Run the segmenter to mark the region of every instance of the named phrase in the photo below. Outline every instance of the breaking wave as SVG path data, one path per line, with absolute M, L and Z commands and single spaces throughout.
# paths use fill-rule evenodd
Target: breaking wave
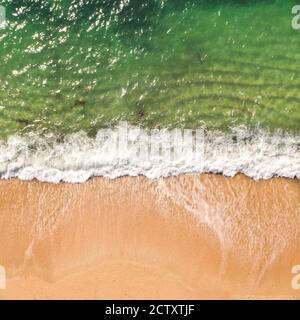
M 91 138 L 83 131 L 69 135 L 60 141 L 55 135 L 42 136 L 32 133 L 25 136 L 14 135 L 0 142 L 0 177 L 4 179 L 19 178 L 23 180 L 30 180 L 37 179 L 41 181 L 55 183 L 63 182 L 74 183 L 86 182 L 91 177 L 101 176 L 113 179 L 122 176 L 134 176 L 143 175 L 151 179 L 190 173 L 218 173 L 228 176 L 232 176 L 241 173 L 255 179 L 267 179 L 273 177 L 283 177 L 300 179 L 300 136 L 277 131 L 272 133 L 262 130 L 249 130 L 242 127 L 234 128 L 229 132 L 197 130 L 192 131 L 170 130 L 165 129 L 152 131 L 131 126 L 126 123 L 120 123 L 115 129 L 100 129 L 96 137 Z

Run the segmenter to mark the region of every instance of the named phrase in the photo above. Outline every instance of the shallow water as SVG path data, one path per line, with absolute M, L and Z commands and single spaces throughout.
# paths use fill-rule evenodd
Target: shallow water
M 0 31 L 0 57 L 2 62 L 0 68 L 0 136 L 4 137 L 15 133 L 35 131 L 52 131 L 62 135 L 82 129 L 93 135 L 99 129 L 125 120 L 132 124 L 148 127 L 177 127 L 196 128 L 204 125 L 209 128 L 226 129 L 237 125 L 299 131 L 300 127 L 300 50 L 299 32 L 291 28 L 291 10 L 293 1 L 186 1 L 184 5 L 179 1 L 132 0 L 116 1 L 43 1 L 3 1 L 7 9 L 7 28 Z

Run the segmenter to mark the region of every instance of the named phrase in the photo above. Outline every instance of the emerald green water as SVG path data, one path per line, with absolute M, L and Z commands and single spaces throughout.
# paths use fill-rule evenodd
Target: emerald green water
M 181 127 L 194 128 L 204 125 L 208 128 L 224 130 L 241 125 L 300 132 L 300 32 L 291 28 L 291 11 L 294 1 L 157 1 L 152 0 L 95 1 L 63 1 L 10 1 L 1 1 L 7 8 L 7 28 L 0 31 L 0 137 L 6 137 L 15 133 L 38 132 L 54 132 L 60 135 L 83 130 L 92 135 L 100 128 L 114 125 L 123 120 L 135 125 L 147 127 Z

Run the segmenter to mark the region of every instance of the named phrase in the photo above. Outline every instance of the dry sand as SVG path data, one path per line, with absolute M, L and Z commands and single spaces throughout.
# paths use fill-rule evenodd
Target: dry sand
M 300 292 L 291 287 L 292 267 L 300 263 L 300 182 L 296 180 L 274 179 L 263 181 L 254 181 L 241 175 L 234 178 L 206 174 L 184 176 L 151 181 L 142 177 L 131 178 L 127 177 L 114 180 L 95 178 L 84 184 L 49 184 L 37 182 L 25 182 L 17 180 L 0 181 L 0 263 L 6 270 L 6 290 L 0 290 L 0 299 L 219 299 L 237 298 L 246 299 L 260 299 L 273 298 L 300 299 Z

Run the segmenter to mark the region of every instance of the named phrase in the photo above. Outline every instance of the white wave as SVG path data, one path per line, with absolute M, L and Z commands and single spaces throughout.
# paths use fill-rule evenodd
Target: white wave
M 233 176 L 240 172 L 255 179 L 266 179 L 276 176 L 300 179 L 300 136 L 280 132 L 272 133 L 261 130 L 251 131 L 244 128 L 235 128 L 229 133 L 214 131 L 206 132 L 204 138 L 204 158 L 201 154 L 201 147 L 197 152 L 187 148 L 186 140 L 170 140 L 170 131 L 166 130 L 155 131 L 151 136 L 152 147 L 160 145 L 156 150 L 161 156 L 148 157 L 144 155 L 147 148 L 140 143 L 135 143 L 133 139 L 149 137 L 149 132 L 138 128 L 129 126 L 125 123 L 121 123 L 115 130 L 104 129 L 99 131 L 95 138 L 90 138 L 83 131 L 68 136 L 61 142 L 52 135 L 42 137 L 36 134 L 29 134 L 25 136 L 11 136 L 6 140 L 0 142 L 0 177 L 6 179 L 18 177 L 23 180 L 37 179 L 41 181 L 55 183 L 63 182 L 76 183 L 84 182 L 95 176 L 101 176 L 109 178 L 116 178 L 122 176 L 134 176 L 143 175 L 152 179 L 174 175 L 190 173 L 221 173 L 227 176 Z M 125 151 L 124 144 L 124 138 L 119 132 L 126 132 L 130 138 Z M 165 150 L 169 151 L 170 156 L 164 156 Z M 119 146 L 116 153 L 115 146 Z

